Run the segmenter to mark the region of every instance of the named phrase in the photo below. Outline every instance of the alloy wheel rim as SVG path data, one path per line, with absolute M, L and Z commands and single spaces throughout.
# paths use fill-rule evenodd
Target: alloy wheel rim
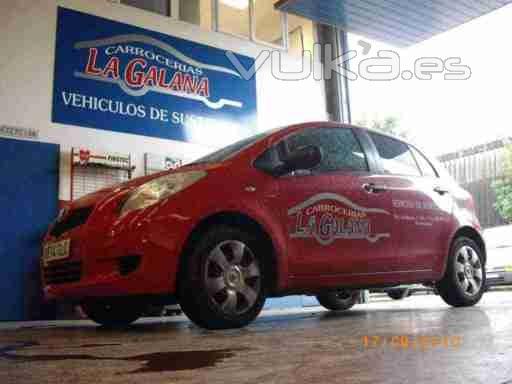
M 228 240 L 217 245 L 209 254 L 207 258 L 204 274 L 204 280 L 207 293 L 211 303 L 219 310 L 228 315 L 233 316 L 242 314 L 248 311 L 256 302 L 259 296 L 261 288 L 261 271 L 258 261 L 249 247 L 241 241 L 233 240 Z
M 455 269 L 457 282 L 459 286 L 467 296 L 476 296 L 480 291 L 483 284 L 483 268 L 480 261 L 480 257 L 476 250 L 470 246 L 466 245 L 458 249 L 455 260 Z

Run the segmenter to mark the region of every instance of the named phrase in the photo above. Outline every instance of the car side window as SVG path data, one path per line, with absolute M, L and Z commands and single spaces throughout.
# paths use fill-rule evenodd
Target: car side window
M 438 173 L 437 172 L 426 157 L 414 147 L 410 147 L 423 175 L 423 176 L 436 178 L 438 177 Z
M 390 174 L 414 176 L 422 176 L 421 172 L 408 145 L 400 141 L 390 137 L 371 132 L 369 134 L 376 147 L 382 163 L 385 172 Z
M 255 160 L 254 165 L 257 168 L 265 172 L 270 173 L 282 164 L 281 158 L 284 153 L 294 151 L 304 146 L 315 145 L 321 149 L 323 156 L 322 161 L 316 168 L 310 171 L 317 173 L 322 173 L 338 171 L 366 172 L 369 170 L 366 156 L 359 142 L 351 129 L 341 128 L 312 128 L 293 134 L 282 141 L 274 145 L 268 149 Z
M 345 128 L 315 128 L 304 130 L 285 139 L 285 146 L 288 152 L 292 152 L 298 150 L 299 148 L 312 145 L 320 148 L 323 156 L 320 164 L 312 170 L 315 173 L 323 173 L 339 171 L 364 172 L 368 171 L 368 165 L 365 154 L 359 142 L 351 129 Z

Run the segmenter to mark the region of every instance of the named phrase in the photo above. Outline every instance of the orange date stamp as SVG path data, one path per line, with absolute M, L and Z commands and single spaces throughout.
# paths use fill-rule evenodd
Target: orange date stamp
M 437 349 L 457 349 L 461 347 L 463 342 L 463 336 L 411 336 L 407 335 L 385 336 L 374 335 L 372 336 L 366 335 L 361 338 L 363 348 L 372 349 L 376 348 L 389 347 L 399 350 L 419 350 L 423 351 Z

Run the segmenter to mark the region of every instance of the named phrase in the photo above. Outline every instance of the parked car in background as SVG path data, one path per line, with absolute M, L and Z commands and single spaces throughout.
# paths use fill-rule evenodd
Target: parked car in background
M 512 225 L 510 225 L 487 229 L 484 232 L 484 236 L 487 246 L 488 260 L 486 268 L 487 272 L 487 285 L 490 287 L 504 285 L 512 285 Z
M 45 239 L 41 264 L 45 296 L 49 298 L 79 302 L 87 315 L 97 323 L 111 326 L 129 324 L 141 316 L 147 306 L 176 298 L 185 314 L 198 325 L 212 329 L 240 327 L 249 323 L 260 313 L 266 298 L 297 294 L 315 295 L 322 306 L 331 310 L 347 310 L 359 300 L 359 289 L 420 283 L 435 285 L 441 296 L 448 304 L 458 307 L 472 306 L 479 302 L 485 290 L 486 250 L 471 196 L 444 173 L 442 168 L 412 145 L 387 135 L 356 127 L 326 122 L 290 126 L 261 134 L 234 144 L 181 168 L 137 179 L 84 197 L 72 203 L 51 227 Z

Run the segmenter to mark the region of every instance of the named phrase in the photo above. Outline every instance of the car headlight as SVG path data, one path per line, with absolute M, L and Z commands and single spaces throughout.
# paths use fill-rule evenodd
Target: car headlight
M 193 171 L 189 172 L 185 172 L 172 174 L 157 178 L 140 186 L 133 191 L 123 205 L 120 214 L 123 216 L 132 211 L 146 208 L 157 203 L 162 200 L 171 196 L 181 191 L 195 183 L 207 175 L 206 171 Z

